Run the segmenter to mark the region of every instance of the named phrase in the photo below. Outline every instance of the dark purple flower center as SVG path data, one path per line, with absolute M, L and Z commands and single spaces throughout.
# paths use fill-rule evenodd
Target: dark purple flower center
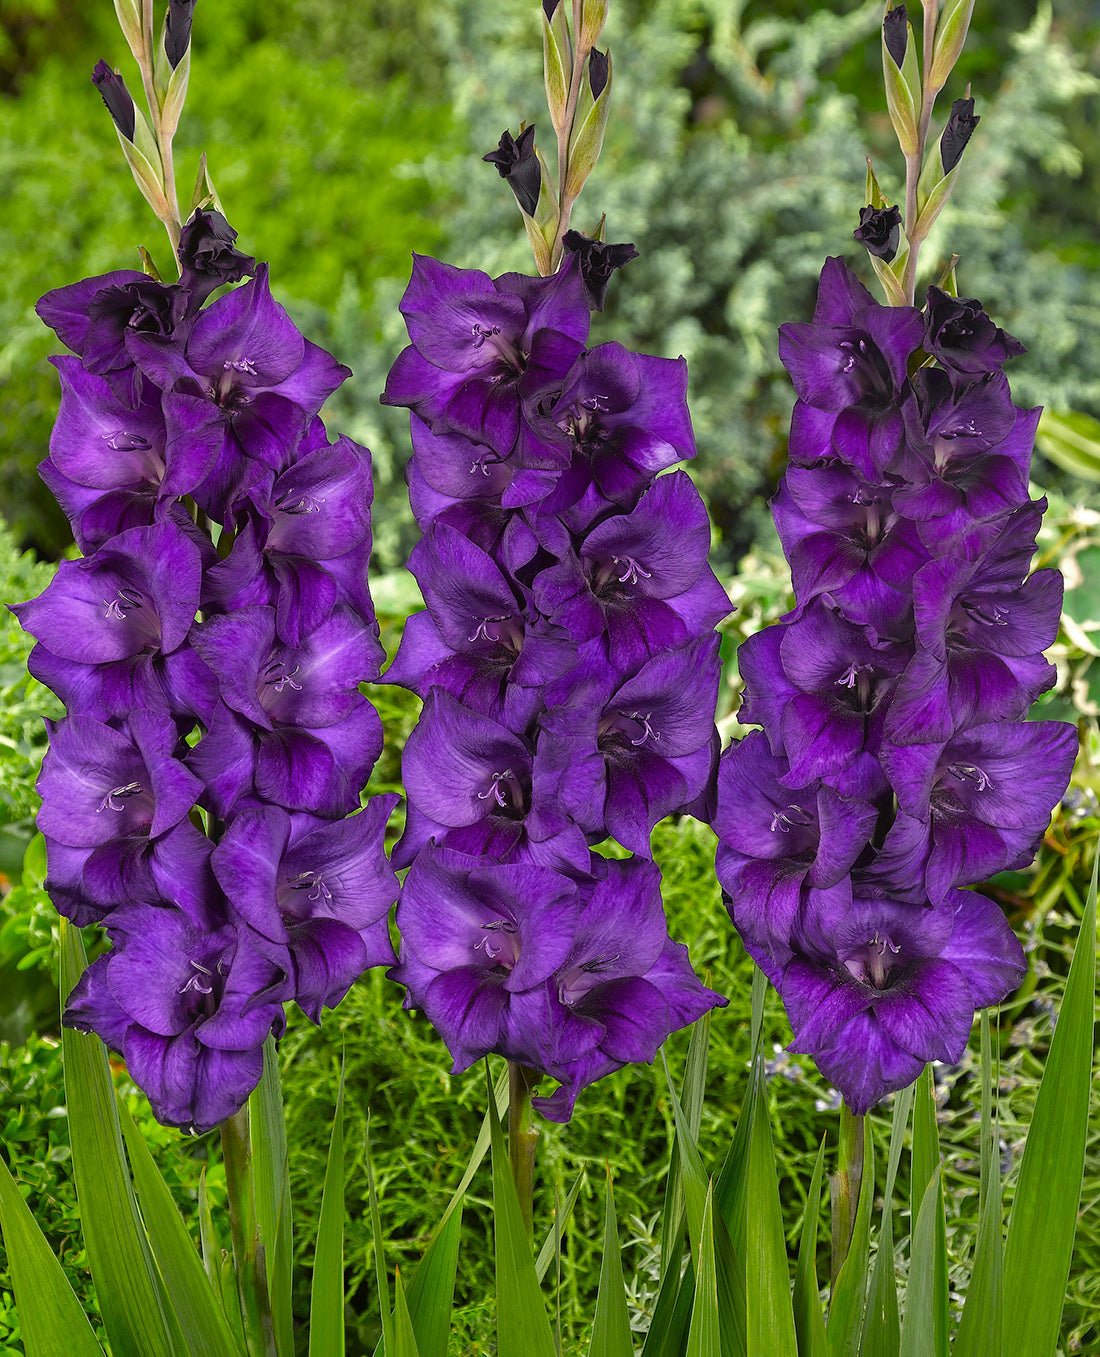
M 505 918 L 498 918 L 481 926 L 481 937 L 473 946 L 474 962 L 492 968 L 499 968 L 510 973 L 519 958 L 520 946 L 515 923 Z
M 235 359 L 224 359 L 222 374 L 207 388 L 207 394 L 217 405 L 231 413 L 238 411 L 252 403 L 252 396 L 239 385 L 239 378 L 243 375 L 258 377 L 253 361 L 246 356 Z
M 519 654 L 522 649 L 524 634 L 521 620 L 513 614 L 471 619 L 475 628 L 467 640 L 471 643 L 484 641 L 505 652 L 509 661 Z
M 224 963 L 219 961 L 213 969 L 193 959 L 188 962 L 193 972 L 178 992 L 184 999 L 184 1006 L 191 1021 L 211 1016 L 217 1011 L 224 987 Z
M 613 968 L 621 958 L 621 952 L 597 957 L 571 968 L 559 977 L 558 995 L 560 1002 L 567 1006 L 575 1005 L 589 992 L 598 985 L 603 983 L 602 976 Z
M 985 772 L 975 765 L 957 762 L 948 766 L 947 771 L 961 783 L 970 782 L 976 784 L 976 789 L 980 792 L 992 788 L 993 784 Z
M 512 769 L 493 773 L 489 785 L 482 791 L 477 793 L 477 799 L 490 802 L 490 814 L 501 814 L 508 818 L 522 819 L 526 813 L 526 800 L 522 783 Z
M 891 973 L 899 971 L 905 964 L 900 958 L 900 945 L 893 942 L 886 934 L 876 931 L 873 938 L 846 958 L 843 963 L 845 968 L 852 977 L 876 990 L 882 990 L 889 987 Z
M 847 704 L 857 711 L 868 712 L 870 705 L 874 667 L 869 663 L 862 663 L 852 660 L 842 675 L 835 682 L 835 686 L 841 687 L 847 690 L 847 694 L 842 696 Z
M 814 823 L 814 818 L 800 806 L 792 804 L 774 814 L 770 826 L 772 832 L 789 833 L 791 829 L 796 827 L 801 828 L 808 827 Z
M 882 406 L 888 406 L 894 399 L 894 384 L 886 361 L 876 345 L 865 337 L 839 340 L 840 360 L 840 371 L 853 379 L 859 390 L 859 403 Z
M 471 327 L 472 347 L 476 350 L 481 349 L 487 344 L 511 371 L 508 376 L 521 374 L 526 368 L 526 358 L 502 333 L 499 326 L 486 327 L 476 323 Z
M 652 713 L 608 711 L 600 718 L 597 733 L 597 743 L 601 753 L 626 752 L 627 746 L 639 748 L 648 740 L 659 741 L 660 735 L 652 726 Z

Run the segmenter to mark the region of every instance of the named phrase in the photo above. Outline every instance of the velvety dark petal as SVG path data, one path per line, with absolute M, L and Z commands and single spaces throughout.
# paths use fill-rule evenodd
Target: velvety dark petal
M 64 1026 L 80 1031 L 94 1032 L 114 1050 L 121 1051 L 126 1034 L 133 1027 L 130 1015 L 118 1004 L 107 982 L 107 974 L 112 958 L 111 954 L 104 954 L 93 960 L 79 977 L 66 1002 L 62 1020 Z
M 954 894 L 954 925 L 952 933 L 941 954 L 945 961 L 951 962 L 966 976 L 975 1008 L 980 1009 L 1003 1001 L 1022 981 L 1028 967 L 1021 944 L 998 906 L 984 896 L 972 891 L 959 891 Z
M 850 979 L 843 978 L 831 969 L 797 958 L 785 968 L 779 989 L 790 1019 L 794 1038 L 790 1049 L 809 1054 L 815 1054 L 835 1040 L 851 1021 L 872 1006 L 876 992 Z
M 50 458 L 59 473 L 81 485 L 110 491 L 122 486 L 157 485 L 164 472 L 165 428 L 159 402 L 147 401 L 132 409 L 122 406 L 104 379 L 87 372 L 76 358 L 60 357 L 53 359 L 61 380 L 62 394 L 59 412 L 50 439 Z
M 233 1051 L 212 1050 L 198 1044 L 189 1031 L 171 1039 L 160 1038 L 137 1027 L 129 1030 L 122 1047 L 130 1074 L 146 1094 L 157 1117 L 163 1124 L 178 1126 L 197 1136 L 210 1130 L 240 1109 L 261 1078 L 263 1067 L 262 1045 L 251 1050 Z
M 512 346 L 519 342 L 527 321 L 526 309 L 519 298 L 500 292 L 492 279 L 477 270 L 463 270 L 429 257 L 414 254 L 412 276 L 400 305 L 413 344 L 429 363 L 451 372 L 478 371 L 499 360 L 493 341 L 495 331 Z
M 303 363 L 305 342 L 284 309 L 270 297 L 267 265 L 260 265 L 253 280 L 217 299 L 200 313 L 188 339 L 187 358 L 194 371 L 219 381 L 230 371 L 247 387 L 274 387 L 285 381 Z
M 499 1043 L 503 1019 L 509 1000 L 499 978 L 479 967 L 469 967 L 440 973 L 431 984 L 423 997 L 422 1008 L 450 1051 L 454 1061 L 452 1073 L 461 1073 L 478 1059 L 496 1049 Z
M 290 826 L 289 816 L 281 808 L 270 806 L 244 810 L 236 816 L 224 833 L 212 856 L 213 871 L 233 910 L 251 928 L 272 941 L 285 944 L 287 940 L 287 928 L 279 909 L 276 891 L 277 871 L 289 838 Z
M 900 1048 L 879 1025 L 873 1012 L 866 1012 L 852 1019 L 837 1035 L 828 1047 L 812 1053 L 820 1071 L 842 1094 L 847 1105 L 857 1116 L 865 1113 L 890 1092 L 898 1091 L 914 1081 L 923 1070 L 925 1062 Z
M 349 715 L 339 722 L 309 731 L 287 727 L 260 733 L 255 775 L 256 792 L 265 800 L 295 810 L 311 812 L 331 819 L 350 814 L 359 806 L 359 789 L 364 785 L 382 747 L 381 723 L 374 708 L 362 698 Z
M 600 1049 L 615 1061 L 647 1063 L 653 1060 L 670 1030 L 669 1008 L 659 989 L 645 979 L 628 977 L 609 982 L 590 991 L 577 1005 L 577 1012 L 600 1021 L 605 1030 L 600 1042 Z
M 965 1049 L 974 1017 L 974 1005 L 970 987 L 964 972 L 943 958 L 925 958 L 907 967 L 901 981 L 882 992 L 875 1005 L 875 1018 L 883 1032 L 901 1049 L 924 1061 L 935 1060 L 957 1063 Z
M 290 949 L 293 961 L 294 1000 L 313 1022 L 320 1024 L 322 1007 L 335 1008 L 370 963 L 366 946 L 358 933 L 347 925 L 332 919 L 322 918 L 309 920 L 294 927 L 290 938 Z M 391 952 L 373 964 L 386 965 L 396 959 Z

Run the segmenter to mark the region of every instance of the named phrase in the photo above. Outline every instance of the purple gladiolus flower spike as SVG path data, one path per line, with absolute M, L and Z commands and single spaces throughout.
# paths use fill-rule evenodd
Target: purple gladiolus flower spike
M 854 1113 L 865 1113 L 888 1092 L 911 1083 L 930 1059 L 956 1063 L 964 1051 L 976 1009 L 997 1002 L 1018 985 L 1027 968 L 1021 947 L 998 908 L 980 895 L 956 890 L 936 909 L 897 906 L 886 900 L 853 899 L 842 909 L 810 910 L 796 930 L 797 956 L 779 972 L 768 966 L 785 1002 L 795 1036 L 789 1049 L 813 1055 L 825 1077 L 839 1088 Z
M 196 922 L 178 910 L 163 905 L 124 906 L 113 913 L 107 926 L 116 950 L 97 959 L 82 975 L 66 1004 L 65 1025 L 96 1032 L 124 1057 L 131 1074 L 148 1096 L 158 1120 L 200 1135 L 237 1111 L 259 1081 L 263 1067 L 262 1044 L 270 1031 L 280 1036 L 285 1027 L 282 1003 L 291 996 L 288 974 L 251 941 L 247 928 L 222 922 L 213 906 L 206 919 Z

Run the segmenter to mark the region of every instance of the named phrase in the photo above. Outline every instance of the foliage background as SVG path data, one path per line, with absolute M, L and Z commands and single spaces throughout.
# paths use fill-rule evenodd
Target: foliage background
M 852 237 L 869 151 L 887 193 L 901 171 L 882 103 L 875 4 L 797 0 L 614 0 L 607 35 L 615 65 L 615 109 L 602 160 L 577 214 L 583 230 L 607 211 L 609 240 L 633 240 L 642 254 L 616 281 L 594 337 L 689 360 L 699 456 L 692 468 L 716 521 L 715 560 L 741 606 L 727 645 L 785 610 L 787 586 L 764 501 L 782 467 L 791 392 L 774 350 L 777 323 L 808 316 L 823 256 L 838 253 L 863 268 Z M 226 0 L 197 7 L 191 96 L 177 145 L 182 187 L 202 150 L 244 249 L 271 261 L 274 289 L 310 337 L 336 352 L 356 373 L 329 405 L 330 423 L 373 448 L 376 467 L 376 567 L 393 572 L 415 538 L 403 491 L 406 417 L 376 403 L 387 369 L 405 340 L 398 304 L 414 249 L 492 272 L 531 267 L 512 197 L 480 155 L 542 109 L 538 4 L 519 0 Z M 983 120 L 967 153 L 967 172 L 927 254 L 961 253 L 960 285 L 1029 346 L 1012 373 L 1017 400 L 1100 414 L 1100 142 L 1100 17 L 1087 0 L 1002 0 L 995 8 L 978 0 L 971 39 L 942 106 L 971 80 Z M 38 593 L 69 543 L 67 526 L 33 476 L 56 412 L 55 345 L 32 311 L 41 291 L 135 262 L 139 243 L 166 265 L 166 247 L 123 165 L 108 116 L 86 77 L 98 56 L 129 69 L 108 0 L 0 0 L 0 481 L 0 598 L 11 601 Z M 283 1047 L 300 1233 L 299 1300 L 308 1297 L 310 1238 L 341 1050 L 349 1054 L 349 1145 L 373 1107 L 372 1144 L 393 1257 L 410 1266 L 457 1177 L 480 1116 L 480 1078 L 452 1079 L 431 1028 L 399 1011 L 399 991 L 374 975 L 317 1031 L 296 1020 Z M 27 642 L 9 618 L 0 632 L 0 1020 L 0 1141 L 81 1294 L 87 1296 L 71 1186 L 57 1047 L 55 929 L 31 838 L 43 715 L 57 715 L 52 697 L 24 674 Z M 1034 954 L 1033 978 L 1000 1022 L 1005 1166 L 1011 1173 L 1054 1017 L 1085 870 L 1085 842 L 1096 840 L 1096 774 L 1086 761 L 1034 872 L 996 884 Z M 546 1128 L 547 1180 L 569 1185 L 582 1163 L 611 1160 L 635 1290 L 635 1322 L 644 1323 L 657 1198 L 672 1133 L 659 1072 L 633 1069 L 593 1089 L 568 1131 Z M 705 1130 L 719 1162 L 743 1089 L 747 1062 L 748 968 L 717 897 L 708 832 L 687 822 L 657 830 L 672 927 L 733 1003 L 717 1017 Z M 1095 490 L 1037 458 L 1036 481 L 1059 497 L 1043 546 L 1077 587 L 1066 606 L 1079 630 L 1059 640 L 1060 684 L 1043 713 L 1096 724 L 1100 569 Z M 772 1011 L 768 1039 L 777 1045 L 771 1094 L 791 1238 L 799 1225 L 807 1153 L 835 1122 L 828 1089 L 778 1050 L 786 1039 L 782 1014 Z M 1066 1353 L 1099 1351 L 1100 1269 L 1100 1150 L 1095 1139 L 1064 1329 Z M 960 1146 L 951 1181 L 953 1275 L 961 1277 L 977 1204 L 965 1151 L 973 1142 L 970 1065 L 940 1073 L 941 1134 Z M 579 1344 L 597 1270 L 599 1172 L 582 1193 L 562 1272 L 567 1338 Z M 488 1352 L 492 1282 L 476 1200 L 468 1214 L 455 1352 Z M 361 1165 L 350 1155 L 349 1303 L 356 1316 L 349 1353 L 372 1351 L 378 1328 L 368 1284 Z M 133 1090 L 127 1095 L 188 1203 L 208 1149 L 155 1126 Z M 416 703 L 378 688 L 391 746 L 375 778 L 390 786 Z M 19 1354 L 18 1322 L 0 1287 L 0 1357 Z M 408 589 L 392 574 L 377 593 L 398 601 Z M 735 706 L 736 668 L 731 663 L 722 714 Z M 674 1072 L 685 1043 L 672 1041 Z

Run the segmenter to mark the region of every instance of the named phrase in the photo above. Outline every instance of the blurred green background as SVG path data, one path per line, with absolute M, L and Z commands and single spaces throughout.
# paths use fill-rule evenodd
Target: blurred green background
M 618 278 L 592 336 L 688 360 L 700 457 L 692 468 L 717 522 L 719 563 L 731 566 L 770 525 L 763 502 L 781 468 L 791 391 L 776 355 L 776 325 L 808 316 L 823 256 L 840 252 L 871 277 L 851 234 L 863 196 L 868 151 L 887 193 L 898 194 L 901 165 L 884 109 L 877 37 L 881 5 L 807 0 L 614 0 L 605 36 L 615 63 L 615 106 L 602 160 L 576 210 L 575 224 L 590 230 L 606 211 L 608 239 L 634 241 L 642 255 Z M 403 492 L 407 417 L 377 405 L 387 368 L 405 340 L 397 305 L 415 249 L 493 272 L 532 267 L 512 196 L 481 155 L 527 118 L 551 141 L 542 95 L 538 4 L 517 0 L 222 0 L 196 7 L 191 92 L 176 146 L 181 196 L 189 194 L 201 148 L 244 249 L 271 262 L 272 286 L 310 337 L 334 350 L 356 373 L 328 407 L 332 423 L 373 448 L 377 474 L 377 567 L 399 565 L 414 537 Z M 970 42 L 940 102 L 944 112 L 970 81 L 983 120 L 968 150 L 958 193 L 925 251 L 929 275 L 952 250 L 962 255 L 958 282 L 1029 348 L 1012 369 L 1017 400 L 1100 415 L 1100 272 L 1098 268 L 1100 12 L 1092 2 L 977 4 Z M 0 510 L 20 543 L 55 558 L 68 544 L 67 525 L 32 472 L 46 449 L 58 391 L 47 357 L 57 346 L 32 311 L 40 292 L 90 274 L 135 264 L 142 243 L 169 269 L 165 238 L 129 178 L 109 118 L 87 77 L 101 55 L 139 85 L 108 0 L 0 0 L 0 426 Z M 1056 485 L 1063 474 L 1043 466 L 1038 480 Z

